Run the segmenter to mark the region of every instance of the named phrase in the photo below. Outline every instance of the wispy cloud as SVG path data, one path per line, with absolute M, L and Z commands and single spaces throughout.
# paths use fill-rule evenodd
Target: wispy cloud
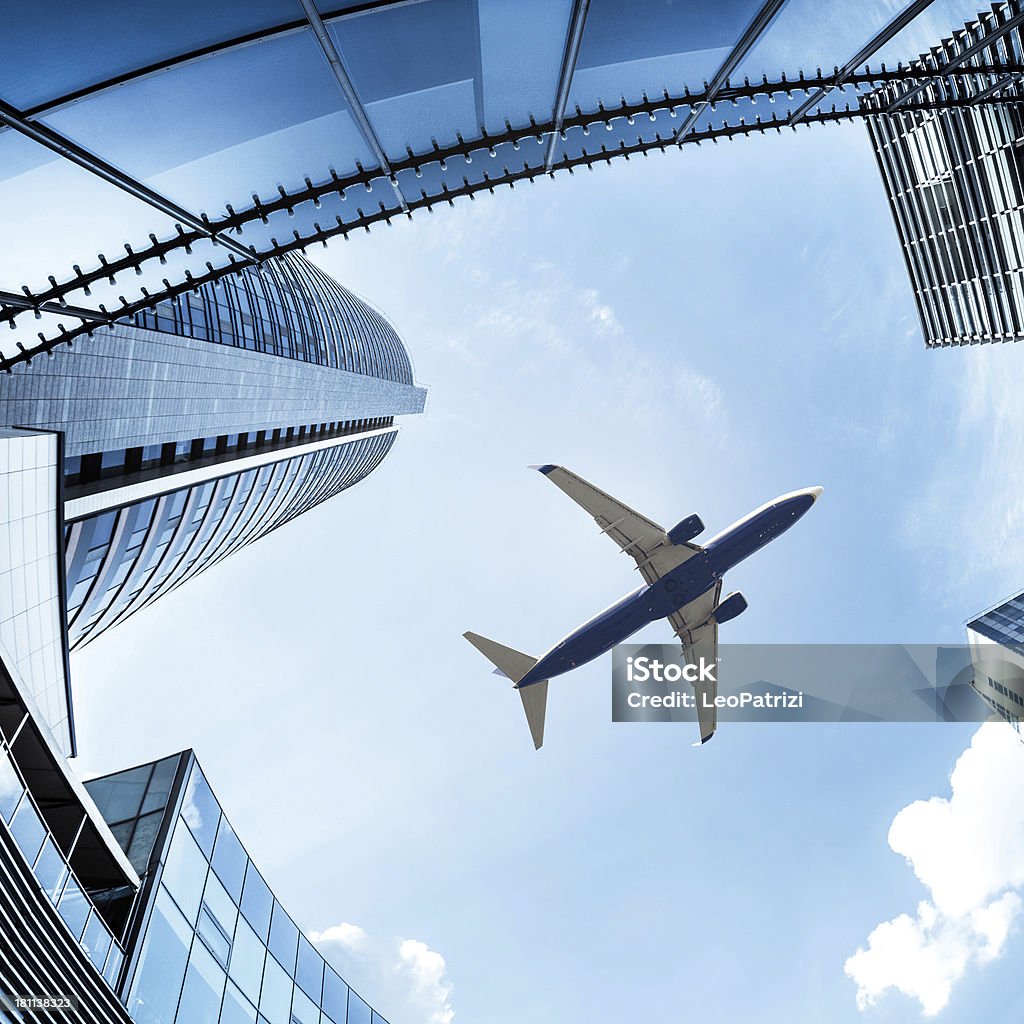
M 358 949 L 366 941 L 366 932 L 359 926 L 344 922 L 337 925 L 331 926 L 321 932 L 311 931 L 308 937 L 314 944 L 327 943 L 337 943 L 350 949 Z
M 1010 727 L 995 722 L 981 727 L 957 762 L 950 777 L 951 796 L 914 802 L 901 810 L 893 820 L 888 837 L 890 847 L 905 858 L 929 893 L 912 914 L 904 913 L 875 927 L 864 946 L 845 962 L 845 972 L 857 984 L 857 1006 L 864 1011 L 892 988 L 918 1001 L 925 1016 L 935 1015 L 948 1004 L 953 988 L 970 967 L 993 961 L 1005 951 L 1008 937 L 1023 908 L 1021 893 L 1024 888 L 1024 745 Z
M 935 444 L 942 448 L 942 457 L 933 460 L 926 482 L 907 502 L 903 535 L 908 545 L 931 569 L 940 589 L 939 598 L 962 608 L 965 595 L 985 606 L 1024 584 L 1024 565 L 1013 553 L 1024 549 L 1024 408 L 1020 401 L 1020 381 L 1024 363 L 1024 350 L 1017 346 L 985 346 L 964 351 L 932 353 L 955 367 L 944 388 L 935 398 L 929 417 L 936 427 Z M 965 556 L 965 524 L 978 524 L 969 534 L 969 557 Z M 929 429 L 921 422 L 915 429 Z

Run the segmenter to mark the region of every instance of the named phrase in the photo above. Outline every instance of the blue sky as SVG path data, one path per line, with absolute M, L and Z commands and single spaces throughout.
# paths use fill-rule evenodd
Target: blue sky
M 348 980 L 397 1024 L 421 1020 L 574 1022 L 681 1019 L 699 1011 L 718 1021 L 904 1021 L 919 1016 L 918 1002 L 892 991 L 862 1012 L 843 966 L 878 924 L 915 909 L 928 892 L 886 840 L 894 816 L 911 801 L 949 794 L 948 774 L 975 730 L 967 726 L 731 726 L 696 751 L 688 725 L 611 725 L 608 658 L 552 683 L 545 749 L 534 754 L 516 697 L 460 635 L 469 628 L 535 654 L 636 584 L 635 574 L 581 511 L 526 465 L 561 462 L 665 524 L 697 511 L 713 533 L 777 493 L 821 483 L 826 493 L 811 515 L 729 577 L 751 605 L 722 635 L 735 642 L 959 642 L 965 619 L 1023 584 L 1019 381 L 1021 346 L 925 352 L 890 215 L 863 127 L 844 126 L 689 150 L 495 195 L 332 247 L 316 260 L 385 311 L 405 338 L 429 397 L 426 415 L 407 421 L 393 454 L 370 479 L 162 601 L 74 658 L 82 772 L 104 772 L 192 745 L 248 850 L 303 928 L 330 936 L 320 943 Z M 990 964 L 966 968 L 939 1020 L 1018 1020 L 1024 1007 L 1014 964 L 1024 948 L 1012 933 Z M 669 641 L 669 627 L 656 625 L 640 637 Z

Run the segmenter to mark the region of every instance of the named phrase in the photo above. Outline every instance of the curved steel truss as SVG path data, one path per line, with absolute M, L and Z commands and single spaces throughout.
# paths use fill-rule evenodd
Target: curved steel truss
M 267 199 L 254 195 L 252 205 L 240 211 L 228 206 L 226 215 L 195 226 L 176 225 L 176 234 L 161 240 L 151 233 L 149 246 L 137 249 L 125 244 L 125 254 L 111 259 L 100 253 L 91 271 L 75 266 L 73 276 L 60 283 L 51 275 L 48 288 L 34 292 L 24 286 L 22 295 L 0 291 L 0 322 L 15 328 L 17 319 L 27 313 L 56 313 L 80 320 L 77 326 L 58 325 L 57 334 L 40 334 L 38 343 L 0 360 L 0 369 L 10 372 L 12 367 L 159 303 L 285 253 L 356 232 L 445 203 L 556 174 L 665 149 L 805 126 L 885 116 L 904 116 L 941 109 L 1022 102 L 1015 89 L 1024 65 L 998 63 L 930 69 L 918 65 L 851 72 L 836 67 L 831 74 L 798 75 L 708 87 L 704 91 L 660 96 L 584 112 L 579 107 L 555 121 L 528 124 L 469 139 L 459 136 L 456 143 L 391 161 L 386 172 L 376 167 L 341 176 L 332 170 L 316 183 L 308 175 L 303 188 Z M 902 85 L 915 94 L 890 115 L 866 95 L 853 105 L 807 108 L 806 100 L 794 111 L 739 117 L 684 132 L 628 131 L 638 119 L 691 118 L 693 112 L 743 106 L 745 111 L 760 100 L 773 104 L 780 98 L 823 96 L 834 89 L 860 91 Z M 203 274 L 186 270 L 182 281 L 163 280 L 161 290 L 143 289 L 134 301 L 120 296 L 117 308 L 89 307 L 77 298 L 90 296 L 90 287 L 102 282 L 114 284 L 119 274 L 140 273 L 143 265 L 211 240 L 229 250 L 221 267 L 207 260 Z M 270 237 L 270 244 L 244 244 L 245 227 L 281 214 L 290 216 L 303 204 L 318 206 L 328 196 L 344 201 L 352 216 L 335 215 L 327 224 L 312 220 L 312 230 Z M 422 176 L 432 166 L 450 174 L 449 162 L 462 160 L 468 166 L 477 160 L 491 167 L 453 186 L 442 180 L 439 189 L 409 196 L 393 188 L 400 173 Z M 515 155 L 525 143 L 539 143 L 540 162 L 518 161 Z M 579 141 L 600 130 L 618 133 L 614 144 Z M 360 198 L 373 192 L 375 183 L 387 185 L 388 203 L 373 195 L 375 206 Z M 932 99 L 918 99 L 918 94 L 931 86 Z M 553 156 L 542 157 L 554 139 Z

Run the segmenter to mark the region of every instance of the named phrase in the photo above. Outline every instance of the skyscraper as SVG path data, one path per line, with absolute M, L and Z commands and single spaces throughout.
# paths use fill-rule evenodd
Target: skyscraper
M 381 463 L 396 439 L 396 417 L 422 411 L 425 391 L 415 386 L 405 347 L 385 318 L 300 256 L 291 253 L 214 286 L 206 285 L 43 359 L 16 368 L 0 385 L 0 448 L 7 498 L 0 596 L 0 638 L 20 668 L 38 706 L 66 752 L 74 751 L 67 653 L 222 559 L 366 477 Z
M 422 411 L 423 391 L 414 386 L 408 358 L 398 336 L 383 317 L 301 257 L 291 255 L 158 307 L 37 365 L 19 367 L 0 391 L 0 423 L 62 432 L 67 607 L 71 648 L 77 647 L 221 559 L 365 477 L 381 462 L 395 441 L 395 416 Z
M 241 548 L 366 477 L 382 462 L 396 439 L 395 417 L 422 411 L 424 400 L 399 337 L 382 316 L 298 255 L 287 255 L 241 273 L 218 287 L 208 284 L 11 373 L 0 389 L 0 857 L 0 1020 L 34 1020 L 42 1010 L 63 1010 L 74 1021 L 194 1024 L 198 1021 L 359 1024 L 382 1021 L 318 955 L 277 901 L 235 837 L 190 751 L 81 786 L 66 761 L 75 748 L 68 652 Z M 67 1006 L 17 1002 L 31 996 L 72 1000 Z
M 276 898 L 231 827 L 191 750 L 80 785 L 54 755 L 31 720 L 12 743 L 0 738 L 0 1021 L 66 1020 L 105 1024 L 257 1024 L 387 1024 L 316 951 Z M 0 677 L 3 737 L 21 704 L 17 687 Z
M 974 688 L 990 708 L 1020 732 L 1020 723 L 1024 715 L 1024 592 L 1008 599 L 982 613 L 967 623 L 967 636 L 974 668 Z
M 889 83 L 865 99 L 864 107 L 885 115 L 869 118 L 868 125 L 913 286 L 926 342 L 931 347 L 1024 339 L 1024 116 L 1017 67 L 1024 61 L 1024 8 L 1019 0 L 998 4 L 922 56 L 912 67 L 921 77 Z M 915 104 L 943 105 L 944 109 L 906 109 Z M 998 97 L 1006 103 L 985 103 Z

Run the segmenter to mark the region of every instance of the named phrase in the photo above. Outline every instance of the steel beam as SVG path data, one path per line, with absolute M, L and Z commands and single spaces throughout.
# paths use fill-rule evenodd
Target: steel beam
M 313 0 L 299 0 L 314 34 L 349 107 L 350 112 L 379 166 L 386 175 L 404 211 L 408 212 L 408 205 L 393 172 L 389 161 L 328 30 Z
M 66 305 L 69 295 L 188 246 L 201 236 L 191 231 L 97 266 L 62 283 L 51 282 L 50 286 L 28 296 L 11 295 L 9 304 L 0 300 L 0 325 L 11 323 L 27 309 L 73 315 L 89 321 L 83 311 Z M 239 232 L 251 223 L 333 194 L 344 195 L 349 188 L 366 186 L 381 174 L 374 168 L 298 189 L 215 221 L 209 227 L 218 232 Z M 498 146 L 512 146 L 553 130 L 551 122 L 508 129 L 500 134 L 465 139 L 445 147 L 397 159 L 391 169 L 397 173 L 417 171 L 429 164 L 466 156 Z M 514 187 L 521 182 L 531 182 L 544 171 L 542 163 L 517 169 L 502 167 L 499 175 L 485 173 L 481 181 L 449 188 L 443 185 L 438 193 L 410 198 L 407 209 L 412 212 L 501 186 Z M 576 129 L 595 122 L 609 123 L 609 118 L 649 115 L 682 107 L 690 108 L 706 100 L 706 94 L 665 95 L 616 109 L 566 114 L 562 125 Z M 653 139 L 628 142 L 621 138 L 618 145 L 584 152 L 577 157 L 560 156 L 551 164 L 553 173 L 665 148 L 676 143 L 656 132 Z M 835 75 L 806 80 L 793 78 L 722 87 L 719 94 L 722 100 L 785 93 L 793 89 L 827 89 L 837 84 Z M 710 141 L 789 127 L 784 113 L 781 118 L 773 113 L 770 118 L 691 131 L 682 143 Z M 291 249 L 326 240 L 330 236 L 364 229 L 404 212 L 400 207 L 380 205 L 380 210 L 343 221 L 325 231 L 317 225 L 317 232 L 288 245 Z M 919 75 L 905 68 L 851 72 L 846 83 L 877 89 L 895 82 L 916 81 Z M 919 111 L 969 107 L 974 103 L 997 106 L 1021 101 L 994 97 L 974 101 L 952 100 L 910 104 L 908 108 Z M 864 108 L 808 116 L 805 123 L 822 124 L 878 116 L 881 111 Z M 163 292 L 109 312 L 115 321 L 179 293 Z M 1001 65 L 952 70 L 951 76 L 1001 75 L 1009 71 L 1024 71 L 1024 65 Z M 239 270 L 244 264 L 238 262 L 225 266 L 211 281 Z M 256 256 L 262 260 L 278 254 L 283 247 L 261 248 Z M 8 368 L 9 361 L 0 356 L 0 372 Z
M 896 35 L 928 7 L 934 0 L 914 0 L 874 36 L 840 69 L 836 79 L 836 85 L 842 85 L 848 76 L 854 72 L 872 56 L 879 49 Z M 819 103 L 829 91 L 830 87 L 818 91 L 810 96 L 789 116 L 788 125 L 795 125 L 806 116 L 809 111 Z
M 148 187 L 44 124 L 27 118 L 22 112 L 0 99 L 0 122 L 15 130 L 60 156 L 88 171 L 177 221 L 186 225 L 249 260 L 253 259 L 251 252 L 233 239 L 218 233 L 199 217 Z
M 553 163 L 556 146 L 562 130 L 564 114 L 583 36 L 590 0 L 574 0 L 573 9 L 565 44 L 560 70 L 553 113 L 553 130 L 549 139 L 544 165 L 545 172 L 550 172 Z
M 977 41 L 956 57 L 935 69 L 932 74 L 944 74 L 965 64 L 975 56 L 983 51 L 994 41 L 1024 22 L 1024 11 L 1013 16 L 1006 22 L 1000 25 Z M 917 96 L 929 86 L 930 82 L 923 82 L 897 97 L 890 103 L 885 112 L 891 114 L 907 101 Z
M 693 108 L 675 135 L 675 141 L 680 141 L 687 132 L 691 130 L 708 105 L 714 102 L 722 88 L 745 57 L 761 38 L 788 0 L 767 0 L 752 20 L 731 52 L 716 73 L 707 89 L 707 101 Z
M 101 311 L 54 301 L 49 301 L 37 303 L 27 296 L 0 290 L 0 306 L 11 307 L 22 310 L 29 310 L 62 315 L 69 315 L 86 322 L 113 323 L 114 317 Z
M 969 97 L 969 102 L 974 103 L 978 103 L 991 97 L 1000 92 L 1008 86 L 1019 82 L 1021 76 L 1021 72 L 1017 71 L 1003 77 L 993 84 L 973 96 Z

